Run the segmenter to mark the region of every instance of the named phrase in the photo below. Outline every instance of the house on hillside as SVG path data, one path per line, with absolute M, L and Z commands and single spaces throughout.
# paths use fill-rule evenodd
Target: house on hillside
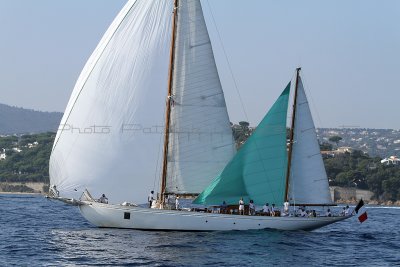
M 6 159 L 6 155 L 4 147 L 2 150 L 2 153 L 0 153 L 0 160 L 5 160 Z
M 323 158 L 332 158 L 340 154 L 349 153 L 350 153 L 354 150 L 350 147 L 339 147 L 335 150 L 320 151 Z
M 37 147 L 39 143 L 36 141 L 32 143 L 28 143 L 27 146 L 29 149 L 32 148 Z
M 13 147 L 15 148 L 12 148 L 12 150 L 18 153 L 22 152 L 23 151 L 19 148 L 17 147 Z
M 331 158 L 335 157 L 335 151 L 324 150 L 320 152 L 322 153 L 321 154 L 323 158 Z
M 382 164 L 391 165 L 400 165 L 400 159 L 398 157 L 394 156 L 391 156 L 382 160 L 381 161 Z
M 336 151 L 335 150 L 336 154 L 338 154 L 351 153 L 353 151 L 352 147 L 338 147 Z

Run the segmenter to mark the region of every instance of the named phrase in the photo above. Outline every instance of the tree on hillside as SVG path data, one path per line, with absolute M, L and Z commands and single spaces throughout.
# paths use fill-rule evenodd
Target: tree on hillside
M 239 124 L 243 129 L 245 129 L 249 127 L 249 123 L 245 121 L 240 121 Z
M 336 144 L 337 147 L 338 145 L 338 144 L 342 139 L 342 137 L 338 136 L 333 136 L 329 138 L 329 141 Z
M 324 143 L 320 144 L 320 150 L 323 151 L 331 151 L 333 150 L 332 145 L 326 142 L 322 142 Z
M 251 134 L 252 133 L 252 129 L 248 126 L 251 125 L 247 122 L 245 121 L 240 121 L 238 126 L 237 124 L 232 125 L 232 129 L 234 138 L 236 143 L 237 148 L 239 148 L 248 138 Z
M 382 183 L 382 188 L 384 191 L 384 198 L 393 201 L 397 201 L 395 200 L 400 199 L 400 177 L 398 176 L 392 176 L 386 180 L 385 179 Z

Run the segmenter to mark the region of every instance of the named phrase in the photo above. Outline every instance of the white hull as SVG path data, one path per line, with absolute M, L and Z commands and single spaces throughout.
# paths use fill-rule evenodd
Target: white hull
M 147 230 L 162 230 L 185 231 L 216 231 L 239 230 L 271 229 L 284 230 L 313 230 L 348 218 L 352 216 L 336 217 L 316 217 L 312 218 L 294 217 L 247 216 L 243 215 L 234 215 L 171 210 L 165 210 L 135 207 L 105 204 L 93 202 L 84 202 L 84 204 L 79 206 L 82 214 L 87 220 L 98 227 L 117 228 L 123 228 Z M 130 219 L 124 219 L 129 214 Z

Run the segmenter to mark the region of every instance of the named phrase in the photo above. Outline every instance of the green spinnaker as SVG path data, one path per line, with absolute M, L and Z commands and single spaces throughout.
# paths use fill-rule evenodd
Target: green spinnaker
M 284 200 L 287 160 L 286 125 L 290 86 L 290 82 L 250 137 L 226 166 L 223 170 L 199 196 L 194 200 L 193 204 L 216 205 L 220 204 L 224 201 L 228 204 L 237 204 L 241 196 L 247 204 L 252 199 L 256 205 L 262 205 L 266 203 L 282 205 Z

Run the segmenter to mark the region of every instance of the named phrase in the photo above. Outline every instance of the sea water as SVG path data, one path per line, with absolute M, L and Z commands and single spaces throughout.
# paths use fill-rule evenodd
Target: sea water
M 84 220 L 77 207 L 46 199 L 42 196 L 34 195 L 0 195 L 0 266 L 159 266 L 327 266 L 400 266 L 400 209 L 387 207 L 366 207 L 369 219 L 360 225 L 356 217 L 313 231 L 279 231 L 269 230 L 214 232 L 163 232 L 97 228 Z

